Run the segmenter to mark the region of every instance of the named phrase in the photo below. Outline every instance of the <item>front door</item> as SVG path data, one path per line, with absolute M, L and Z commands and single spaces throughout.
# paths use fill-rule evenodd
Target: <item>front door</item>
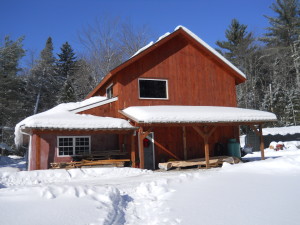
M 152 131 L 144 140 L 143 142 L 144 146 L 144 163 L 145 169 L 155 169 L 155 163 L 154 146 L 154 134 Z

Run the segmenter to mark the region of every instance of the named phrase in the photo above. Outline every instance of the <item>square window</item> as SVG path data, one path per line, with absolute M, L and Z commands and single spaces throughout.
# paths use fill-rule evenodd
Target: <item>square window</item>
M 90 137 L 58 137 L 58 155 L 61 156 L 67 156 L 84 154 L 88 154 L 90 151 Z
M 167 90 L 168 89 L 167 84 L 168 84 L 167 80 L 153 79 L 139 79 L 139 97 L 143 99 L 168 99 L 168 95 Z

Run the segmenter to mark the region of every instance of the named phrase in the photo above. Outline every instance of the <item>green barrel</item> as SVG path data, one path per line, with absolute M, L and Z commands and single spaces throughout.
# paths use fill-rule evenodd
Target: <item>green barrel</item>
M 227 146 L 228 156 L 232 156 L 240 158 L 241 157 L 240 146 L 240 145 L 237 141 L 236 143 L 236 139 L 229 139 L 228 142 Z

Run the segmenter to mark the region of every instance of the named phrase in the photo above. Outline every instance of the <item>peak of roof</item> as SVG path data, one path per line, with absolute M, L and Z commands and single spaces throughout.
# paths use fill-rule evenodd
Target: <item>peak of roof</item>
M 214 49 L 208 44 L 195 34 L 187 28 L 181 25 L 180 25 L 176 27 L 172 33 L 168 32 L 158 38 L 156 42 L 151 41 L 151 42 L 140 49 L 130 57 L 132 58 L 150 47 L 154 44 L 158 43 L 158 42 L 167 37 L 171 34 L 181 29 L 182 30 L 192 37 L 194 39 L 208 50 L 213 54 L 223 61 L 225 63 L 239 74 L 245 78 L 246 78 L 246 75 L 229 61 L 227 59 Z
M 145 54 L 146 56 L 147 52 L 149 52 L 156 46 L 158 46 L 163 43 L 166 39 L 171 37 L 172 35 L 176 37 L 176 32 L 178 32 L 182 31 L 197 43 L 200 45 L 209 52 L 216 57 L 219 61 L 224 63 L 234 71 L 240 76 L 236 76 L 238 81 L 237 84 L 243 82 L 245 78 L 246 80 L 246 75 L 240 70 L 230 62 L 218 52 L 210 46 L 195 34 L 187 28 L 181 25 L 180 25 L 176 27 L 172 33 L 167 32 L 158 38 L 157 41 L 153 42 L 153 41 L 141 48 L 132 55 L 129 59 L 112 70 L 106 75 L 93 91 L 92 91 L 85 97 L 87 98 L 92 97 L 103 84 L 104 84 L 113 76 L 118 72 L 123 69 L 137 60 Z

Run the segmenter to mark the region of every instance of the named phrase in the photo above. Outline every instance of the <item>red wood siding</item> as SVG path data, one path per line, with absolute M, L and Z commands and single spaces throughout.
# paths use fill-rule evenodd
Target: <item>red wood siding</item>
M 229 71 L 207 55 L 183 39 L 178 36 L 159 48 L 156 49 L 147 55 L 119 72 L 116 77 L 115 81 L 118 95 L 118 109 L 122 109 L 130 106 L 153 105 L 204 105 L 227 106 L 236 106 L 236 93 L 234 77 L 230 75 Z M 168 90 L 169 100 L 147 100 L 138 98 L 138 78 L 159 78 L 168 80 Z M 102 93 L 105 91 L 106 85 L 97 92 Z M 112 82 L 108 80 L 107 85 Z
M 37 155 L 36 140 L 37 142 L 37 134 L 32 135 L 32 141 L 31 158 L 29 168 L 30 170 L 39 169 L 46 169 L 50 168 L 50 163 L 55 162 L 70 162 L 72 159 L 72 157 L 66 156 L 58 156 L 57 147 L 57 136 L 91 136 L 91 152 L 96 151 L 119 150 L 119 142 L 117 134 L 100 134 L 87 132 L 69 131 L 56 131 L 49 132 L 45 131 L 43 132 L 39 132 L 38 134 L 40 138 L 40 146 L 39 153 L 40 157 L 39 161 L 36 157 Z M 40 161 L 40 168 L 37 168 L 37 162 Z
M 153 129 L 154 135 L 154 139 L 160 144 L 177 156 L 181 159 L 184 159 L 183 146 L 183 132 L 182 127 L 162 127 Z M 195 130 L 191 127 L 186 127 L 187 149 L 187 159 L 200 158 L 204 158 L 204 141 Z M 227 126 L 225 127 L 218 127 L 213 134 L 209 139 L 210 151 L 210 156 L 214 156 L 214 151 L 216 143 L 222 143 L 226 147 L 228 139 L 235 138 L 239 138 L 236 131 L 237 127 Z M 170 155 L 157 146 L 155 146 L 155 155 L 156 167 L 159 162 L 167 161 L 173 158 Z M 144 129 L 147 130 L 147 128 Z
M 88 114 L 97 116 L 112 117 L 117 117 L 119 113 L 118 113 L 117 109 L 118 103 L 116 102 L 112 102 L 98 107 L 92 108 L 78 113 L 81 114 Z

